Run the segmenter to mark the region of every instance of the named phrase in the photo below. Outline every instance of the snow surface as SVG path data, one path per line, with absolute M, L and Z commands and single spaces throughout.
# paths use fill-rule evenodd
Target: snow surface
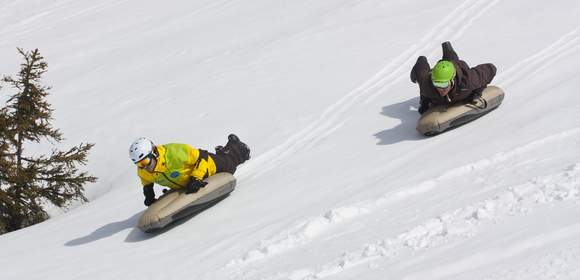
M 0 236 L 0 270 L 2 279 L 252 279 L 268 280 L 345 279 L 580 279 L 580 77 L 580 1 L 396 0 L 333 1 L 223 0 L 168 1 L 0 0 L 0 74 L 15 74 L 21 61 L 15 48 L 39 49 L 50 65 L 44 83 L 53 86 L 50 97 L 56 124 L 67 138 L 61 149 L 82 142 L 95 142 L 88 168 L 100 181 L 86 188 L 91 202 L 70 210 L 38 225 Z M 136 172 L 126 153 L 131 140 L 148 135 L 158 143 L 181 142 L 208 149 L 225 142 L 229 132 L 235 132 L 252 147 L 253 158 L 237 171 L 238 187 L 231 196 L 214 207 L 159 234 L 147 235 L 134 228 L 145 207 Z M 418 55 L 426 55 L 432 64 L 441 57 L 440 42 L 451 40 L 460 57 L 474 65 L 493 61 L 499 69 L 494 83 L 507 91 L 502 107 L 475 122 L 429 139 L 416 133 L 418 90 L 407 76 Z

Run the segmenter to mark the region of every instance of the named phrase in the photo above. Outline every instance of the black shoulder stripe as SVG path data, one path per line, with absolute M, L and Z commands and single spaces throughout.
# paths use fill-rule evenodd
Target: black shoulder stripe
M 205 159 L 207 162 L 209 154 L 206 150 L 199 149 L 200 153 L 200 159 Z
M 198 168 L 200 163 L 201 163 L 201 159 L 202 160 L 210 161 L 208 159 L 209 155 L 207 151 L 201 149 L 197 149 L 199 150 L 199 155 L 197 160 L 194 165 L 195 168 Z

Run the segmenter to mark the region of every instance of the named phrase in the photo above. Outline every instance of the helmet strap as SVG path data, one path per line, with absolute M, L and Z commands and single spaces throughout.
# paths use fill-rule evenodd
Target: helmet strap
M 159 156 L 159 153 L 157 147 L 155 146 L 153 146 L 152 150 L 152 154 L 155 158 L 156 160 Z

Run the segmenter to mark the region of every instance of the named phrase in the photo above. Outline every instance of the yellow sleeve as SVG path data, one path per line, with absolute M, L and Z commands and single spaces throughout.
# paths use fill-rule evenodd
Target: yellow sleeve
M 202 158 L 199 157 L 202 156 L 202 155 L 200 150 L 196 148 L 192 148 L 192 147 L 188 145 L 189 153 L 189 158 L 188 165 L 190 166 L 191 170 L 192 171 L 191 176 L 199 180 L 201 180 L 205 179 L 208 168 L 208 163 L 206 159 Z
M 140 179 L 142 186 L 144 186 L 154 183 L 154 179 L 152 175 L 141 169 L 138 169 L 138 175 Z
M 190 168 L 194 169 L 196 167 L 194 166 L 198 159 L 200 155 L 200 153 L 199 149 L 193 148 L 189 145 L 185 144 L 187 152 L 188 152 L 188 160 L 187 164 Z
M 198 168 L 193 169 L 192 176 L 197 179 L 201 181 L 205 179 L 208 175 L 209 165 L 208 161 L 202 159 L 197 167 Z

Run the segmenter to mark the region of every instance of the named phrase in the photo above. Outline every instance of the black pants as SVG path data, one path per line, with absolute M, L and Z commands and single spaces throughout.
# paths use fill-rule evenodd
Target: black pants
M 223 172 L 227 172 L 233 174 L 234 174 L 238 165 L 232 157 L 227 155 L 221 154 L 217 154 L 209 153 L 209 154 L 215 162 L 216 166 L 217 173 Z
M 214 161 L 216 165 L 217 172 L 226 172 L 234 174 L 236 170 L 238 165 L 239 165 L 245 161 L 242 155 L 241 147 L 237 144 L 228 141 L 225 147 L 218 153 L 208 153 Z

